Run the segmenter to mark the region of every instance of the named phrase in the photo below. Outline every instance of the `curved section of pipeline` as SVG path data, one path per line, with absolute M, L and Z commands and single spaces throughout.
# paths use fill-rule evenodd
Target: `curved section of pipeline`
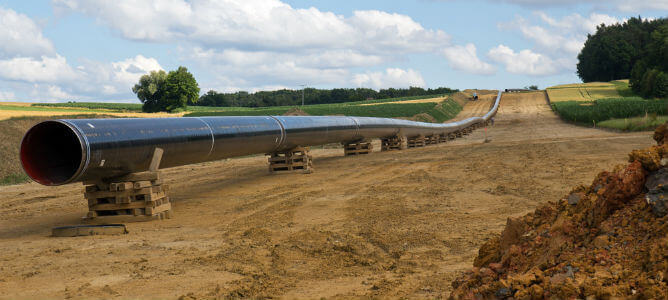
M 398 135 L 407 137 L 426 136 L 452 133 L 488 120 L 496 114 L 501 96 L 500 91 L 491 109 L 483 117 L 473 117 L 461 121 L 438 124 L 386 118 L 333 116 L 255 116 L 176 118 L 88 119 L 66 119 L 46 121 L 33 126 L 23 137 L 20 150 L 20 159 L 26 173 L 35 181 L 44 185 L 60 185 L 73 182 L 113 177 L 148 170 L 155 148 L 162 148 L 164 151 L 160 167 L 165 168 L 246 155 L 286 150 L 299 146 L 312 146 L 333 143 L 345 143 L 374 138 L 387 138 Z

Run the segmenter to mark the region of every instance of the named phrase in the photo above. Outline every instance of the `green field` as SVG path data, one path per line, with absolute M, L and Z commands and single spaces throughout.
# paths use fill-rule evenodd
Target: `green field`
M 572 101 L 591 101 L 608 98 L 615 98 L 628 95 L 620 95 L 620 90 L 630 90 L 628 87 L 628 80 L 625 84 L 623 81 L 614 81 L 612 82 L 597 82 L 561 85 L 547 88 L 546 91 L 548 94 L 551 102 Z
M 604 121 L 597 124 L 597 126 L 607 128 L 614 129 L 622 131 L 634 131 L 653 130 L 660 125 L 668 121 L 668 116 L 658 116 L 653 114 L 649 114 L 642 117 L 627 118 L 621 119 L 613 119 Z
M 142 104 L 138 103 L 114 103 L 82 102 L 69 102 L 67 103 L 35 103 L 31 105 L 36 111 L 43 107 L 43 110 L 58 108 L 82 108 L 94 110 L 107 110 L 121 112 L 142 112 Z M 429 95 L 425 96 L 419 96 L 379 99 L 351 102 L 331 104 L 323 104 L 309 105 L 305 107 L 325 105 L 354 105 L 392 102 L 433 98 L 444 97 L 448 95 Z M 237 108 L 241 111 L 246 111 L 248 107 L 223 107 L 201 106 L 188 106 L 185 111 L 194 112 L 232 111 Z M 283 107 L 263 107 L 258 109 L 270 109 L 281 108 L 276 111 L 283 111 Z M 15 105 L 14 107 L 8 109 L 16 109 Z
M 585 125 L 594 125 L 607 120 L 625 118 L 630 118 L 647 115 L 647 114 L 666 115 L 668 111 L 668 100 L 648 100 L 638 97 L 626 97 L 620 98 L 601 99 L 590 102 L 574 101 L 553 102 L 552 107 L 564 120 Z
M 198 111 L 186 114 L 185 117 L 214 116 L 247 116 L 270 115 L 282 115 L 289 111 L 297 108 L 309 115 L 338 115 L 372 117 L 409 118 L 422 114 L 426 114 L 429 116 L 416 117 L 423 121 L 443 122 L 452 118 L 458 114 L 462 108 L 457 102 L 448 99 L 439 104 L 431 102 L 423 103 L 390 103 L 398 101 L 388 101 L 373 105 L 359 105 L 369 103 L 365 101 L 335 104 L 327 104 L 311 105 L 300 107 L 287 106 L 260 108 L 244 108 L 236 107 L 223 109 L 219 108 L 215 111 Z

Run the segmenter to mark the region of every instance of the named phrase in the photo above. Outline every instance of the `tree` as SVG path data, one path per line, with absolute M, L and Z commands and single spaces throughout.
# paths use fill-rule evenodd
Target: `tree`
M 151 71 L 150 74 L 144 75 L 140 78 L 139 82 L 132 88 L 132 90 L 143 104 L 142 110 L 145 112 L 155 112 L 160 111 L 160 103 L 164 96 L 164 84 L 168 74 L 161 70 L 159 71 Z
M 186 67 L 181 66 L 175 71 L 170 71 L 165 81 L 165 95 L 162 106 L 165 110 L 171 112 L 177 109 L 185 109 L 187 105 L 196 103 L 198 99 L 200 89 L 193 75 L 188 71 Z
M 143 104 L 142 110 L 145 112 L 172 111 L 185 108 L 189 104 L 193 104 L 197 102 L 199 94 L 199 87 L 193 75 L 184 67 L 180 67 L 175 71 L 170 71 L 168 74 L 163 71 L 152 71 L 148 74 L 141 77 L 139 81 L 132 89 Z

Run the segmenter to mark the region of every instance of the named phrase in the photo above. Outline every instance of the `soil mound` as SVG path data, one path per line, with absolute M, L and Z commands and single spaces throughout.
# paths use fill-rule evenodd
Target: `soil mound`
M 502 233 L 485 243 L 480 249 L 473 268 L 460 276 L 452 283 L 454 290 L 451 294 L 450 299 L 605 299 L 618 297 L 636 299 L 668 299 L 668 200 L 668 143 L 668 124 L 658 127 L 653 137 L 659 145 L 645 149 L 632 151 L 629 155 L 630 164 L 617 166 L 612 172 L 605 171 L 598 174 L 590 186 L 578 186 L 561 199 L 538 208 L 534 212 L 519 218 L 509 218 Z

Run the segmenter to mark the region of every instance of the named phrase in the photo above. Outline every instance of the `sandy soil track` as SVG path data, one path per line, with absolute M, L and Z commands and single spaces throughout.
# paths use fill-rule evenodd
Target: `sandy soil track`
M 81 185 L 76 184 L 52 188 L 31 184 L 0 187 L 0 298 L 123 298 L 230 297 L 275 296 L 289 298 L 347 297 L 354 296 L 402 296 L 413 298 L 448 296 L 451 282 L 458 272 L 470 267 L 480 245 L 494 233 L 501 230 L 507 217 L 524 214 L 540 204 L 564 196 L 572 185 L 588 182 L 598 172 L 624 162 L 628 151 L 652 145 L 650 133 L 621 134 L 563 124 L 549 109 L 543 93 L 504 94 L 495 126 L 487 129 L 486 135 L 492 142 L 484 143 L 485 131 L 481 129 L 463 139 L 447 144 L 397 152 L 376 153 L 361 157 L 342 157 L 342 149 L 320 149 L 314 151 L 316 173 L 268 175 L 265 156 L 257 156 L 169 169 L 165 173 L 174 203 L 175 219 L 157 222 L 128 224 L 128 235 L 67 238 L 49 238 L 51 226 L 76 223 L 86 210 Z M 478 111 L 482 101 L 467 104 L 463 113 Z

